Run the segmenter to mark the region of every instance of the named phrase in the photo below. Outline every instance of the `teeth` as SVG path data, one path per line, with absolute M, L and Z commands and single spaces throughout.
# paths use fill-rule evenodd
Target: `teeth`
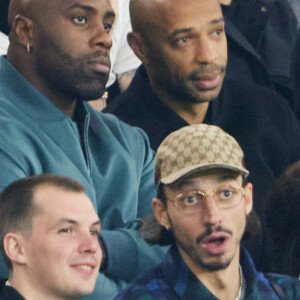
M 92 269 L 92 267 L 87 265 L 81 265 L 79 266 L 76 267 L 86 270 L 88 270 Z

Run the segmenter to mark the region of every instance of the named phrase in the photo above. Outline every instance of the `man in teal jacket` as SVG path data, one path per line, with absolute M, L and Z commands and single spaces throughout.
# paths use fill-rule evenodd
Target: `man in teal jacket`
M 150 247 L 136 234 L 138 219 L 146 216 L 151 210 L 151 200 L 155 193 L 153 174 L 153 154 L 146 136 L 142 131 L 126 125 L 111 115 L 103 115 L 96 112 L 83 100 L 97 99 L 103 94 L 110 67 L 109 56 L 111 41 L 109 33 L 114 21 L 114 14 L 108 0 L 51 1 L 43 0 L 14 0 L 10 2 L 9 21 L 12 29 L 10 35 L 10 45 L 7 56 L 0 59 L 0 191 L 16 179 L 36 174 L 47 173 L 70 177 L 83 184 L 102 222 L 101 242 L 106 255 L 105 263 L 99 276 L 92 299 L 110 299 L 134 277 L 141 271 L 157 264 L 165 252 L 159 248 Z M 2 267 L 0 277 L 7 276 Z

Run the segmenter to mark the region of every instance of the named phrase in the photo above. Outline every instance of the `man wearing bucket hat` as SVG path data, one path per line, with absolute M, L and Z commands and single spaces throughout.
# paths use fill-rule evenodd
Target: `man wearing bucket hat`
M 271 274 L 265 275 L 257 271 L 249 254 L 240 244 L 243 235 L 249 225 L 247 220 L 252 210 L 252 183 L 245 183 L 245 178 L 249 173 L 243 163 L 243 152 L 236 140 L 217 126 L 202 124 L 185 127 L 169 135 L 162 143 L 157 152 L 156 161 L 156 180 L 158 192 L 158 198 L 154 198 L 152 204 L 156 222 L 148 220 L 144 226 L 145 237 L 150 243 L 167 244 L 172 245 L 164 261 L 156 268 L 137 278 L 117 299 L 232 299 L 300 299 L 300 280 L 285 275 Z

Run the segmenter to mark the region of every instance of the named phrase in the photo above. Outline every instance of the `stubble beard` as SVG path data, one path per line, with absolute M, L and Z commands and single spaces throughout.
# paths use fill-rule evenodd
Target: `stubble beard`
M 162 90 L 169 95 L 170 99 L 175 99 L 173 100 L 180 103 L 189 104 L 193 104 L 206 103 L 211 101 L 217 98 L 220 92 L 223 83 L 226 66 L 214 65 L 203 66 L 199 66 L 199 69 L 183 76 L 175 75 L 175 78 L 168 80 L 167 76 L 163 79 L 161 79 L 161 75 L 157 78 L 153 77 L 156 84 Z M 215 72 L 215 71 L 220 73 L 220 76 L 223 76 L 221 85 L 215 87 L 210 90 L 202 91 L 197 90 L 195 86 L 193 86 L 193 81 L 196 77 L 209 72 Z
M 234 255 L 231 256 L 225 259 L 222 256 L 226 255 L 224 254 L 223 254 L 219 256 L 215 256 L 215 261 L 207 262 L 203 259 L 201 253 L 196 249 L 192 246 L 190 247 L 182 243 L 181 242 L 181 241 L 176 239 L 176 243 L 178 248 L 179 248 L 186 253 L 186 254 L 195 265 L 196 266 L 200 269 L 205 270 L 210 272 L 222 270 L 226 269 L 230 264 L 232 261 L 234 257 Z
M 230 264 L 234 258 L 235 253 L 227 258 L 223 258 L 225 254 L 215 256 L 216 260 L 211 262 L 207 262 L 201 257 L 203 256 L 197 247 L 201 240 L 207 235 L 211 234 L 214 230 L 208 228 L 206 232 L 201 236 L 198 237 L 195 244 L 188 245 L 177 238 L 173 231 L 174 226 L 169 216 L 168 217 L 169 222 L 171 225 L 171 230 L 176 242 L 177 247 L 181 249 L 198 268 L 204 270 L 212 272 L 226 269 Z M 219 232 L 223 231 L 227 233 L 232 236 L 232 232 L 230 230 L 224 229 L 218 226 L 215 231 L 219 231 Z
M 58 90 L 65 95 L 68 95 L 72 98 L 85 101 L 97 99 L 101 97 L 105 91 L 105 87 L 109 74 L 104 74 L 98 73 L 90 75 L 85 69 L 85 66 L 89 57 L 88 55 L 78 58 L 74 58 L 69 54 L 64 51 L 61 47 L 52 41 L 47 40 L 43 46 L 35 52 L 38 72 L 52 89 Z M 103 54 L 98 51 L 97 53 L 93 53 L 93 56 Z

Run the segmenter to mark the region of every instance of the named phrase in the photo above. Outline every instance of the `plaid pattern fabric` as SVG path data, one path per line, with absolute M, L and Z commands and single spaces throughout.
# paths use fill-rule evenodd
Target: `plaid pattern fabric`
M 164 260 L 158 267 L 146 273 L 141 275 L 127 287 L 127 289 L 117 296 L 114 300 L 148 300 L 152 299 L 161 300 L 174 300 L 178 299 L 187 300 L 217 300 L 217 298 L 196 278 L 183 261 L 180 256 L 176 247 L 174 245 L 169 251 Z M 268 279 L 261 273 L 256 270 L 251 258 L 246 250 L 242 247 L 240 261 L 246 285 L 246 293 L 245 300 L 296 300 L 300 299 L 300 281 L 289 276 L 276 274 L 268 274 Z M 279 297 L 275 289 L 280 289 L 285 298 Z

